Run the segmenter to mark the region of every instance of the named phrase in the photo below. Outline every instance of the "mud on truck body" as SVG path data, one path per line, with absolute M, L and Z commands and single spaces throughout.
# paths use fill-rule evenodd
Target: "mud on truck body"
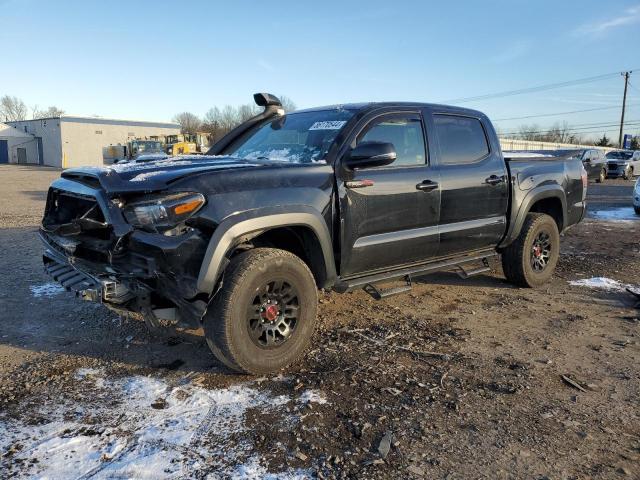
M 490 120 L 480 112 L 456 107 L 414 103 L 373 103 L 330 106 L 285 114 L 276 96 L 256 93 L 255 100 L 265 111 L 225 135 L 206 155 L 178 157 L 144 163 L 67 170 L 51 185 L 40 233 L 44 246 L 44 268 L 55 280 L 84 299 L 100 302 L 117 312 L 140 314 L 152 330 L 170 327 L 204 328 L 206 340 L 217 359 L 233 370 L 250 373 L 275 371 L 298 360 L 310 340 L 316 318 L 318 289 L 331 289 L 343 293 L 362 288 L 378 299 L 410 289 L 412 276 L 443 270 L 455 270 L 464 277 L 488 271 L 488 258 L 500 254 L 506 279 L 521 286 L 536 287 L 550 279 L 559 255 L 559 233 L 582 219 L 585 211 L 586 173 L 578 159 L 505 159 Z M 402 287 L 383 289 L 380 285 L 392 281 L 403 281 Z

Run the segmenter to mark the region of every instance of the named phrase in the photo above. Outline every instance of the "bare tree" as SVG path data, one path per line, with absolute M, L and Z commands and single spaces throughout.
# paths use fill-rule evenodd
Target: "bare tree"
M 0 100 L 0 119 L 7 121 L 19 121 L 27 119 L 28 110 L 24 102 L 15 96 L 4 95 Z
M 44 110 L 40 110 L 36 104 L 32 109 L 32 118 L 35 119 L 47 118 L 58 117 L 62 116 L 65 112 L 65 111 L 55 106 L 51 106 Z
M 280 100 L 285 112 L 290 112 L 295 111 L 297 107 L 295 103 L 294 103 L 292 99 L 284 95 L 278 97 Z
M 529 125 L 521 125 L 518 129 L 517 137 L 521 138 L 525 140 L 558 143 L 562 143 L 579 144 L 583 142 L 583 138 L 575 133 L 572 133 L 572 129 L 568 123 L 565 121 L 561 123 L 558 122 L 546 129 L 544 129 L 535 124 Z
M 190 112 L 183 112 L 174 116 L 173 121 L 177 123 L 181 126 L 181 132 L 184 133 L 194 134 L 201 128 L 202 122 L 198 116 Z
M 216 106 L 209 109 L 206 113 L 200 126 L 201 130 L 210 134 L 214 142 L 218 140 L 227 133 L 240 124 L 248 120 L 259 113 L 263 110 L 255 104 L 244 104 L 236 107 L 230 105 L 226 105 L 221 108 Z M 289 98 L 285 96 L 279 96 L 283 106 L 286 112 L 295 110 L 295 103 Z
M 258 114 L 260 110 L 255 104 L 245 104 L 238 107 L 238 111 L 237 120 L 241 123 L 246 121 L 252 117 Z

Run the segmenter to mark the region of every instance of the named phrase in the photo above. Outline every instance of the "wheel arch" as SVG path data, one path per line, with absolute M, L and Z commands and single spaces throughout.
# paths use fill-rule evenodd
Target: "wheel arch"
M 499 247 L 504 248 L 513 242 L 518 236 L 524 224 L 527 214 L 531 212 L 548 214 L 554 219 L 558 227 L 558 231 L 562 232 L 565 226 L 567 214 L 566 194 L 560 185 L 549 185 L 534 189 L 527 194 L 523 199 L 514 220 L 511 224 L 505 237 Z
M 251 211 L 231 216 L 218 225 L 209 242 L 198 277 L 198 291 L 211 295 L 231 255 L 243 244 L 251 240 L 262 246 L 269 246 L 289 251 L 301 257 L 312 271 L 318 287 L 325 288 L 335 283 L 337 277 L 331 237 L 327 224 L 321 214 L 311 207 L 299 206 L 293 212 L 289 206 L 285 211 L 281 208 Z

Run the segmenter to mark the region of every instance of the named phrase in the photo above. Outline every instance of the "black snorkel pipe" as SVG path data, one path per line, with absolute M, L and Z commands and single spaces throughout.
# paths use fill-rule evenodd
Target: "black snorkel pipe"
M 284 115 L 284 110 L 281 101 L 274 95 L 267 93 L 257 93 L 253 95 L 255 103 L 259 106 L 265 107 L 263 112 L 247 120 L 230 131 L 214 144 L 210 148 L 206 153 L 208 155 L 218 155 L 235 140 L 259 123 L 271 117 Z

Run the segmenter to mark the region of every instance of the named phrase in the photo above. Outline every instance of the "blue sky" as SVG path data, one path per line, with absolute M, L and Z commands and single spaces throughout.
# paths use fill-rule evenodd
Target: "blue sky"
M 68 1 L 0 0 L 2 59 L 0 63 L 0 94 L 17 95 L 29 105 L 56 105 L 70 114 L 151 120 L 169 120 L 176 112 L 188 110 L 201 115 L 214 105 L 247 103 L 256 90 L 288 95 L 300 107 L 356 101 L 379 100 L 441 101 L 593 76 L 638 67 L 630 81 L 628 120 L 640 119 L 640 1 L 453 1 L 446 2 L 406 1 L 276 1 L 268 2 Z M 620 105 L 623 83 L 620 76 L 606 80 L 531 94 L 466 103 L 470 107 L 481 109 L 495 119 Z M 563 116 L 495 122 L 506 132 L 523 123 L 537 123 L 543 127 L 561 119 L 573 124 L 618 121 L 619 108 Z

